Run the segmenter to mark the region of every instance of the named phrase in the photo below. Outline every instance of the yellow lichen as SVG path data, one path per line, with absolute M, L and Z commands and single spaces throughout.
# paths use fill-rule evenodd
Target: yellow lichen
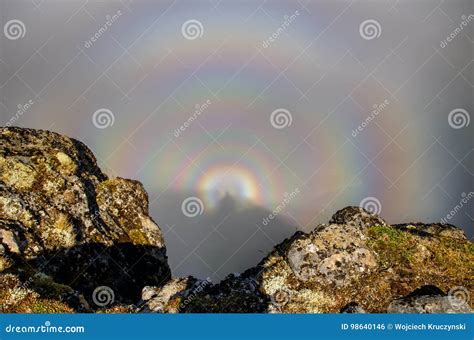
M 127 231 L 128 235 L 131 240 L 133 244 L 138 245 L 147 245 L 150 243 L 149 242 L 144 233 L 139 229 L 132 229 Z
M 45 244 L 48 249 L 67 248 L 74 246 L 76 242 L 76 234 L 74 228 L 66 214 L 59 212 L 54 212 L 53 215 L 53 220 L 52 224 L 46 224 L 44 228 L 43 235 L 44 241 L 45 239 Z
M 0 256 L 0 272 L 2 272 L 7 269 L 11 267 L 13 264 L 13 263 L 10 258 L 2 256 Z
M 8 220 L 15 220 L 21 222 L 24 226 L 29 227 L 33 225 L 32 217 L 31 213 L 27 210 L 25 208 L 20 200 L 16 198 L 10 197 L 6 197 L 0 196 L 0 218 Z
M 62 152 L 58 152 L 57 154 L 56 152 L 56 157 L 58 160 L 60 164 L 59 169 L 61 173 L 69 175 L 74 173 L 76 171 L 77 167 L 73 160 L 66 154 Z
M 34 182 L 36 174 L 35 170 L 26 165 L 19 161 L 9 158 L 0 162 L 0 174 L 2 180 L 8 185 L 13 187 L 18 190 L 23 190 L 30 189 Z
M 333 297 L 324 293 L 323 291 L 317 291 L 309 289 L 303 289 L 291 292 L 289 299 L 289 301 L 282 306 L 282 310 L 288 313 L 322 313 L 327 312 L 332 310 L 337 303 Z

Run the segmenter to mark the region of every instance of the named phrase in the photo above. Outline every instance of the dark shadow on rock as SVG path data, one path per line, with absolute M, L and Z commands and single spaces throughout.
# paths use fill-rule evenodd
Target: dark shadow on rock
M 392 224 L 392 228 L 393 227 L 400 230 L 406 232 L 422 237 L 431 237 L 434 235 L 442 235 L 454 238 L 459 238 L 463 239 L 467 237 L 465 231 L 453 225 L 449 224 L 439 224 L 441 223 L 426 224 L 419 222 L 415 223 Z
M 441 296 L 445 296 L 447 294 L 444 292 L 439 288 L 433 285 L 426 285 L 420 287 L 416 289 L 405 297 L 406 298 L 412 298 L 420 296 L 437 296 L 437 295 Z
M 86 171 L 97 177 L 99 181 L 103 181 L 107 179 L 107 177 L 100 169 L 97 165 L 94 156 L 91 151 L 86 145 L 79 141 L 71 138 L 71 141 L 75 148 L 78 154 L 80 163 L 77 171 L 80 176 L 82 172 Z
M 204 285 L 189 280 L 181 300 L 178 310 L 181 313 L 267 313 L 270 301 L 269 297 L 261 292 L 260 287 L 261 284 L 260 279 L 261 267 L 257 266 L 249 269 L 238 276 L 231 274 L 219 283 L 214 285 Z
M 343 307 L 341 308 L 340 313 L 345 314 L 356 314 L 365 313 L 365 311 L 358 303 L 354 302 L 350 302 Z
M 70 248 L 44 253 L 35 259 L 28 262 L 26 268 L 34 268 L 35 272 L 41 272 L 49 276 L 57 283 L 66 285 L 81 293 L 93 309 L 100 307 L 94 302 L 93 293 L 97 287 L 106 286 L 112 289 L 115 298 L 107 304 L 119 303 L 130 304 L 135 303 L 140 299 L 141 291 L 144 286 L 150 285 L 159 287 L 166 283 L 171 277 L 164 249 L 150 246 L 139 246 L 128 243 L 118 244 L 111 246 L 107 246 L 97 243 L 88 243 Z M 22 281 L 29 281 L 29 269 L 20 275 Z

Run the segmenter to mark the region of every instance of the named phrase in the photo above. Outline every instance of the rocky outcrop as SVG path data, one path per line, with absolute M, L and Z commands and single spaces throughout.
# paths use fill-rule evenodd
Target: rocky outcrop
M 171 280 L 164 287 L 152 287 L 148 286 L 143 288 L 142 293 L 142 303 L 140 303 L 139 312 L 173 313 L 179 313 L 183 311 L 189 303 L 191 303 L 196 297 L 198 295 L 202 293 L 206 287 L 211 285 L 211 281 L 209 279 L 203 280 L 198 280 L 192 277 L 185 278 L 176 278 Z
M 90 312 L 123 313 L 136 312 L 181 313 L 231 312 L 238 313 L 381 313 L 386 312 L 429 313 L 472 312 L 474 283 L 474 246 L 459 228 L 448 225 L 419 223 L 390 225 L 381 218 L 358 207 L 349 207 L 336 212 L 327 224 L 318 225 L 309 233 L 298 232 L 275 247 L 260 263 L 240 274 L 233 274 L 217 284 L 191 277 L 171 279 L 162 232 L 149 216 L 147 194 L 139 182 L 118 178 L 109 178 L 98 168 L 94 156 L 82 143 L 51 132 L 14 128 L 1 128 L 0 133 L 0 312 Z
M 419 314 L 434 313 L 471 313 L 472 311 L 467 302 L 468 293 L 466 289 L 461 287 L 457 287 L 451 291 L 451 294 L 446 294 L 438 288 L 434 286 L 425 286 L 416 290 L 405 297 L 392 301 L 388 307 L 387 312 L 390 313 L 415 313 Z M 464 296 L 459 296 L 459 294 L 467 294 Z
M 474 269 L 474 245 L 468 241 L 461 230 L 452 226 L 413 224 L 391 226 L 379 217 L 357 207 L 348 207 L 336 213 L 328 224 L 318 226 L 310 233 L 298 232 L 278 246 L 255 267 L 238 276 L 232 275 L 219 284 L 208 287 L 181 311 L 186 312 L 239 312 L 302 313 L 363 313 L 406 312 L 411 313 L 472 312 L 472 301 Z M 434 285 L 438 291 L 427 296 L 426 290 L 419 287 Z M 179 299 L 180 292 L 174 296 Z M 450 292 L 447 296 L 442 291 Z
M 39 277 L 49 277 L 52 282 L 70 287 L 71 291 L 79 291 L 92 308 L 96 307 L 92 295 L 97 286 L 107 286 L 113 289 L 116 302 L 136 302 L 139 298 L 142 287 L 146 285 L 162 285 L 171 278 L 163 238 L 159 228 L 148 215 L 148 197 L 140 182 L 118 178 L 109 178 L 98 168 L 94 156 L 84 144 L 52 132 L 14 128 L 1 128 L 0 133 L 0 272 L 13 275 L 23 282 L 29 282 L 30 289 L 37 287 L 40 282 Z
M 348 304 L 341 309 L 340 313 L 347 314 L 361 314 L 366 313 L 364 309 L 359 306 L 360 305 L 354 302 L 352 302 Z
M 66 286 L 60 285 L 50 282 L 44 281 L 43 284 L 47 285 L 49 292 L 54 295 L 49 298 L 29 288 L 28 282 L 22 282 L 16 275 L 10 274 L 2 274 L 0 277 L 0 313 L 71 313 L 75 310 L 67 304 L 58 299 L 59 295 L 63 293 L 71 293 L 72 289 Z M 38 287 L 42 287 L 40 281 Z

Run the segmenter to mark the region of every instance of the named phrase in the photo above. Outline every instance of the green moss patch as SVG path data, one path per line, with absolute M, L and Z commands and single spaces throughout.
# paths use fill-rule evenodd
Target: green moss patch
M 414 236 L 410 234 L 393 228 L 388 226 L 376 226 L 368 228 L 368 233 L 369 239 L 367 243 L 378 255 L 382 265 L 387 266 L 393 265 L 394 263 L 402 265 L 410 265 L 413 259 L 416 249 L 417 242 Z

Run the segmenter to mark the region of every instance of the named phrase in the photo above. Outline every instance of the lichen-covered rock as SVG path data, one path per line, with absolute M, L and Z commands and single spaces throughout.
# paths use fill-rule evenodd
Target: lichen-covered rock
M 186 293 L 179 306 L 180 312 L 187 313 L 266 313 L 269 301 L 269 297 L 264 294 L 260 291 L 260 283 L 258 282 L 259 274 L 259 266 L 248 270 L 240 275 L 232 274 L 218 284 L 212 285 L 208 280 L 204 281 L 200 281 L 192 286 Z
M 128 305 L 124 304 L 114 304 L 114 305 L 108 308 L 98 310 L 97 313 L 110 314 L 128 314 L 135 313 L 136 309 L 136 306 L 132 304 Z
M 161 288 L 149 287 L 145 287 L 142 293 L 143 305 L 138 311 L 143 312 L 176 313 L 266 313 L 270 298 L 262 293 L 259 289 L 260 285 L 259 280 L 258 266 L 248 270 L 241 274 L 231 274 L 225 279 L 219 283 L 213 285 L 209 278 L 205 280 L 199 280 L 192 277 L 174 279 L 165 286 Z
M 366 311 L 361 307 L 360 307 L 358 303 L 352 302 L 348 304 L 341 309 L 340 313 L 347 314 L 352 314 L 356 313 L 360 314 L 362 313 L 366 313 Z
M 360 207 L 352 206 L 341 209 L 336 212 L 331 218 L 329 222 L 331 224 L 341 224 L 353 226 L 363 229 L 376 225 L 381 226 L 387 226 L 387 224 L 380 216 L 371 213 L 367 211 Z
M 327 226 L 321 226 L 310 234 L 295 239 L 287 251 L 286 256 L 290 267 L 294 275 L 301 281 L 307 281 L 311 280 L 323 284 L 332 284 L 338 287 L 346 286 L 350 284 L 353 279 L 358 279 L 372 270 L 377 267 L 376 258 L 376 254 L 367 245 L 365 236 L 359 228 L 348 224 L 331 224 Z
M 469 295 L 466 291 L 465 299 L 457 297 L 453 295 L 447 295 L 442 291 L 436 287 L 432 286 L 425 286 L 416 290 L 405 297 L 392 301 L 388 307 L 387 312 L 390 313 L 415 313 L 419 314 L 448 313 L 474 313 L 473 309 L 469 305 L 467 299 Z
M 60 301 L 57 296 L 48 298 L 42 296 L 32 288 L 36 288 L 36 284 L 47 286 L 54 289 L 58 289 L 58 287 L 54 287 L 55 283 L 51 282 L 45 282 L 39 283 L 34 280 L 23 282 L 16 275 L 10 274 L 0 274 L 0 313 L 73 313 L 75 310 L 65 303 Z M 70 288 L 63 286 L 59 289 L 63 290 L 72 291 Z M 45 278 L 41 278 L 37 281 L 44 280 L 50 280 Z
M 261 290 L 271 297 L 284 288 L 288 296 L 286 303 L 269 305 L 269 310 L 276 310 L 280 312 L 337 312 L 349 303 L 354 302 L 367 312 L 385 312 L 391 301 L 407 294 L 421 286 L 429 284 L 435 285 L 447 291 L 454 286 L 464 286 L 472 295 L 474 270 L 474 245 L 465 238 L 460 230 L 451 226 L 429 225 L 413 227 L 391 227 L 379 217 L 362 211 L 358 208 L 349 207 L 347 212 L 339 211 L 331 220 L 332 224 L 319 226 L 310 234 L 299 234 L 294 236 L 265 259 L 262 265 Z
M 174 278 L 162 287 L 155 287 L 147 286 L 142 289 L 142 298 L 143 302 L 140 311 L 143 312 L 170 313 L 179 313 L 180 311 L 181 300 L 186 299 L 190 293 L 191 294 L 194 289 L 199 289 L 198 293 L 202 290 L 198 287 L 202 285 L 202 283 L 197 284 L 196 286 L 197 280 L 191 277 L 186 278 Z M 203 282 L 210 284 L 207 280 Z
M 52 132 L 17 128 L 0 128 L 0 272 L 18 273 L 21 280 L 28 280 L 28 276 L 41 272 L 81 292 L 91 307 L 95 307 L 91 296 L 95 287 L 105 285 L 112 288 L 117 302 L 135 302 L 139 299 L 141 288 L 146 285 L 163 285 L 170 277 L 170 270 L 167 263 L 166 251 L 161 231 L 148 215 L 148 197 L 140 182 L 118 178 L 109 178 L 98 168 L 94 156 L 84 144 Z
M 448 291 L 454 287 L 461 287 L 466 296 L 472 296 L 474 288 L 474 245 L 468 241 L 461 230 L 452 226 L 418 224 L 390 226 L 378 216 L 369 213 L 360 208 L 350 207 L 337 212 L 328 225 L 320 225 L 310 233 L 297 232 L 279 245 L 255 267 L 248 270 L 239 276 L 231 275 L 221 283 L 207 287 L 203 292 L 195 297 L 193 304 L 187 306 L 183 311 L 212 312 L 329 313 L 343 312 L 348 313 L 376 312 L 383 313 L 399 306 L 398 299 L 425 285 L 434 285 Z M 469 297 L 465 302 L 472 307 L 473 302 Z M 448 309 L 439 307 L 439 311 L 448 313 Z M 416 307 L 413 311 L 424 312 Z M 437 301 L 448 301 L 447 297 L 442 299 Z

